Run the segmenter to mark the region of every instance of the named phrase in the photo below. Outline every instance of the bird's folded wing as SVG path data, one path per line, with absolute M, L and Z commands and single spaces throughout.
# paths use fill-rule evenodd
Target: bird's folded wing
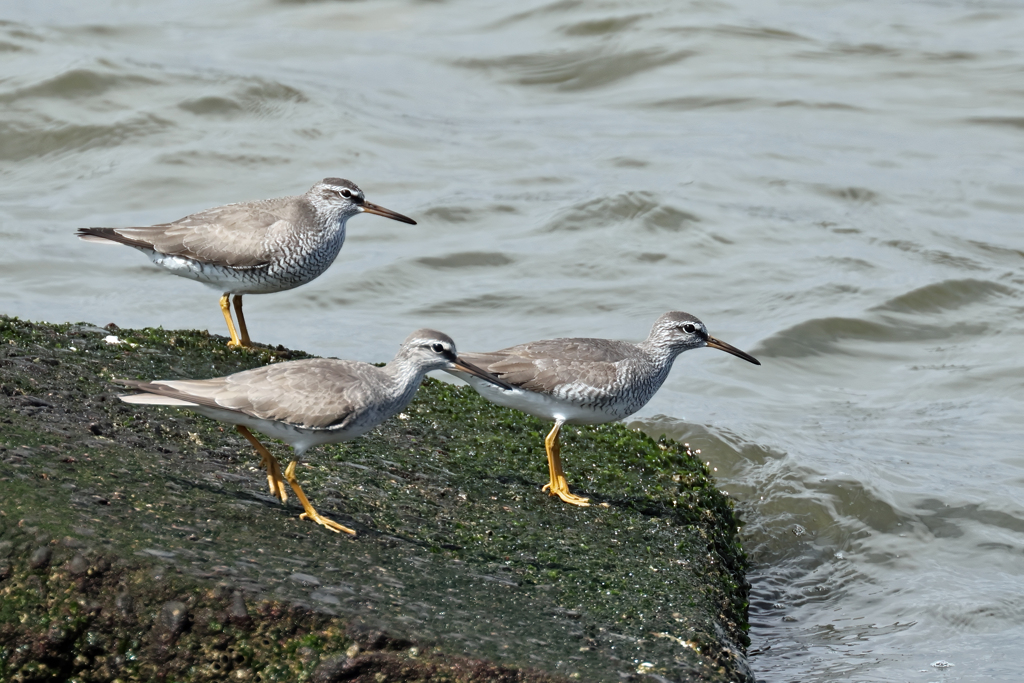
M 238 268 L 259 267 L 271 261 L 280 245 L 280 237 L 288 232 L 296 221 L 302 221 L 303 205 L 293 200 L 298 198 L 283 198 L 276 200 L 228 205 L 192 214 L 175 222 L 150 226 L 118 228 L 87 228 L 78 232 L 85 239 L 98 237 L 140 248 L 152 249 L 163 254 L 186 257 L 205 263 Z
M 607 349 L 599 350 L 584 347 L 582 354 L 578 349 L 568 348 L 564 345 L 548 345 L 536 342 L 492 353 L 462 353 L 460 357 L 497 376 L 508 383 L 523 389 L 540 393 L 555 394 L 568 385 L 585 386 L 599 393 L 612 386 L 619 370 L 617 363 L 623 356 Z
M 224 377 L 205 380 L 165 380 L 154 382 L 123 382 L 141 391 L 204 406 L 237 412 L 261 419 L 273 420 L 309 429 L 329 429 L 344 428 L 366 405 L 363 394 L 373 389 L 372 372 L 377 369 L 365 364 L 323 359 L 311 359 L 266 366 Z

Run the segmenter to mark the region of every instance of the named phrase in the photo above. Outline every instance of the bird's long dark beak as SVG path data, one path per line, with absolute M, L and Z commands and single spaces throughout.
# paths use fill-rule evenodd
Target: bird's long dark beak
M 757 359 L 743 351 L 725 342 L 709 336 L 706 344 L 708 347 L 724 351 L 747 361 L 756 365 L 762 365 Z
M 503 389 L 511 391 L 514 387 L 492 374 L 487 372 L 472 364 L 459 358 L 455 358 L 455 360 L 451 361 L 455 369 L 459 371 L 474 375 Z
M 361 205 L 362 211 L 381 216 L 409 224 L 416 225 L 416 221 L 403 215 L 367 201 L 364 201 Z

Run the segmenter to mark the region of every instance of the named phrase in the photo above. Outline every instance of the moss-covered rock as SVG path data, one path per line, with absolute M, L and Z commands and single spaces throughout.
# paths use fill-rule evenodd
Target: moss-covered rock
M 211 377 L 307 355 L 279 348 L 227 349 L 222 338 L 195 331 L 101 329 L 87 325 L 45 325 L 0 316 L 0 681 L 301 680 L 342 681 L 752 680 L 744 660 L 747 587 L 731 502 L 715 488 L 706 466 L 682 444 L 656 440 L 620 425 L 562 429 L 563 456 L 573 491 L 592 498 L 589 509 L 564 505 L 540 491 L 548 476 L 542 443 L 549 424 L 485 402 L 469 389 L 428 379 L 406 412 L 356 441 L 309 452 L 298 474 L 317 510 L 360 532 L 354 539 L 298 519 L 300 509 L 292 498 L 284 507 L 270 496 L 253 449 L 231 428 L 182 410 L 122 404 L 112 378 Z M 290 448 L 275 446 L 281 460 L 291 458 Z

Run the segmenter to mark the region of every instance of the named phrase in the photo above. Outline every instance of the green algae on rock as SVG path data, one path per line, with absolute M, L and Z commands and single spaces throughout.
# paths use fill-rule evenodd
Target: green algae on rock
M 650 438 L 618 424 L 563 430 L 577 488 L 594 506 L 574 509 L 540 492 L 547 469 L 539 444 L 548 424 L 487 403 L 466 387 L 428 380 L 406 412 L 354 442 L 311 450 L 300 475 L 316 508 L 359 532 L 356 538 L 341 538 L 298 518 L 299 507 L 271 499 L 255 453 L 235 431 L 184 410 L 128 406 L 117 400 L 112 378 L 148 379 L 221 375 L 306 354 L 281 348 L 227 349 L 222 338 L 194 331 L 104 329 L 87 325 L 46 325 L 0 316 L 0 680 L 219 680 L 288 680 L 752 680 L 744 659 L 747 587 L 735 516 L 728 498 L 716 490 L 706 466 L 682 445 Z M 343 655 L 355 642 L 363 653 Z

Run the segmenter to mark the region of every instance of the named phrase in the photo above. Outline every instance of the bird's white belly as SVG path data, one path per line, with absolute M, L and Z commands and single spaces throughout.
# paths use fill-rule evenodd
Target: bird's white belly
M 294 268 L 289 268 L 289 264 L 277 264 L 273 267 L 245 269 L 228 267 L 202 262 L 185 257 L 165 254 L 151 250 L 141 250 L 157 265 L 176 275 L 200 282 L 221 293 L 240 294 L 255 294 L 279 292 L 297 287 L 314 279 L 324 272 L 336 255 L 325 254 L 311 259 Z
M 579 404 L 547 395 L 516 388 L 510 391 L 502 389 L 490 383 L 472 376 L 467 376 L 460 373 L 460 377 L 468 381 L 481 396 L 498 405 L 516 409 L 537 417 L 553 420 L 561 419 L 568 424 L 602 424 L 622 419 L 628 415 Z
M 282 289 L 276 281 L 266 278 L 250 277 L 246 277 L 243 271 L 201 262 L 185 257 L 165 254 L 150 250 L 145 251 L 153 263 L 176 275 L 197 281 L 207 285 L 220 293 L 247 294 L 274 292 Z
M 359 425 L 352 429 L 342 430 L 332 430 L 308 429 L 275 421 L 258 418 L 234 411 L 197 405 L 190 408 L 198 413 L 215 420 L 230 424 L 241 425 L 286 443 L 294 448 L 297 456 L 301 456 L 308 449 L 315 446 L 331 443 L 338 443 L 352 440 L 370 430 L 372 426 Z

